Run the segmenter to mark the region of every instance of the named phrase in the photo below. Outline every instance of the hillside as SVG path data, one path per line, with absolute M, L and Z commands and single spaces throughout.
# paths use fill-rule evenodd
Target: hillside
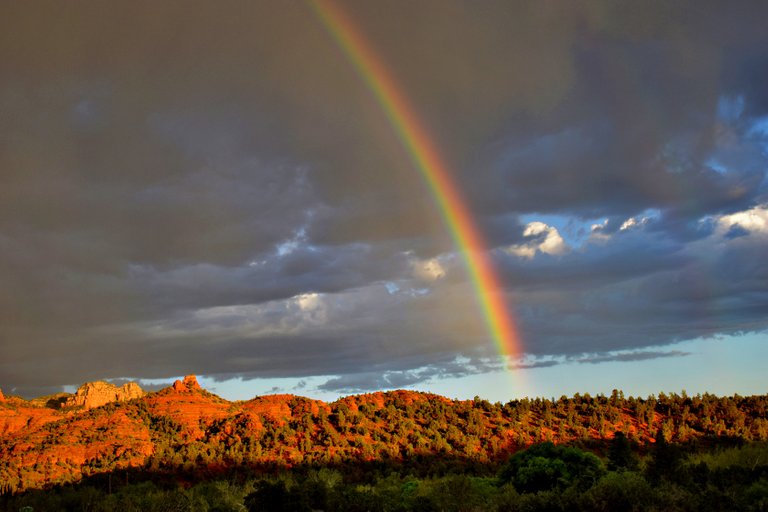
M 81 480 L 94 475 L 133 468 L 143 471 L 212 477 L 232 468 L 268 469 L 378 462 L 417 464 L 427 459 L 447 464 L 495 463 L 536 442 L 549 440 L 559 444 L 598 445 L 620 431 L 639 447 L 649 444 L 660 431 L 667 441 L 684 442 L 728 436 L 749 440 L 768 440 L 767 396 L 735 397 L 661 395 L 647 399 L 627 398 L 615 391 L 611 397 L 582 395 L 556 400 L 524 400 L 493 404 L 481 399 L 458 401 L 431 394 L 408 391 L 381 392 L 347 397 L 331 403 L 290 395 L 260 396 L 248 401 L 230 402 L 201 389 L 192 375 L 168 388 L 89 409 L 63 397 L 45 401 L 27 401 L 10 397 L 0 398 L 0 479 L 5 493 Z

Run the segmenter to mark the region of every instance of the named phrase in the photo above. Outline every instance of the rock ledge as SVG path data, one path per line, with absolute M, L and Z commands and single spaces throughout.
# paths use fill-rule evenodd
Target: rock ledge
M 62 407 L 80 406 L 86 409 L 90 409 L 104 405 L 113 402 L 126 401 L 144 396 L 145 392 L 134 382 L 130 382 L 119 387 L 109 383 L 101 381 L 89 382 L 82 385 L 73 396 L 69 397 L 62 405 Z

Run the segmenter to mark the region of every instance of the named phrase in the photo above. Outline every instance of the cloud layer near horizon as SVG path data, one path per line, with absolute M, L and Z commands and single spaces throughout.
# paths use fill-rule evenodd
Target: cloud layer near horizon
M 9 6 L 0 23 L 0 364 L 0 387 L 28 394 L 98 378 L 162 378 L 192 372 L 222 378 L 329 376 L 325 390 L 372 389 L 492 370 L 494 352 L 464 270 L 433 202 L 371 95 L 305 4 L 266 1 L 255 3 L 141 5 L 108 2 L 86 7 L 55 3 Z M 768 43 L 763 24 L 768 6 L 758 1 L 701 8 L 698 3 L 619 4 L 612 2 L 567 6 L 369 1 L 344 4 L 429 127 L 490 246 L 522 334 L 527 358 L 518 368 L 566 359 L 594 362 L 670 356 L 658 347 L 695 337 L 758 331 L 768 328 L 768 180 Z

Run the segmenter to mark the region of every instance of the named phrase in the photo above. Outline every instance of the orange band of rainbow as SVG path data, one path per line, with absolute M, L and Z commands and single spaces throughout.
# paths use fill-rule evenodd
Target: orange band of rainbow
M 311 4 L 328 31 L 349 59 L 378 102 L 415 165 L 427 183 L 453 239 L 462 256 L 491 335 L 501 355 L 516 357 L 521 356 L 521 343 L 515 326 L 507 309 L 505 298 L 482 235 L 474 225 L 470 214 L 448 169 L 427 132 L 386 68 L 351 21 L 339 7 L 329 0 L 312 0 Z

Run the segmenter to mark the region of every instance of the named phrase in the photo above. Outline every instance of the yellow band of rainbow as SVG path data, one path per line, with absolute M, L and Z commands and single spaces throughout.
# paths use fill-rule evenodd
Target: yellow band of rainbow
M 466 205 L 434 143 L 386 68 L 351 21 L 339 7 L 329 0 L 310 0 L 312 6 L 329 33 L 350 60 L 362 79 L 375 97 L 416 167 L 424 178 L 438 206 L 440 212 L 456 246 L 460 252 L 491 335 L 501 356 L 519 357 L 522 353 L 520 339 L 507 307 L 505 298 L 482 235 L 475 226 Z

